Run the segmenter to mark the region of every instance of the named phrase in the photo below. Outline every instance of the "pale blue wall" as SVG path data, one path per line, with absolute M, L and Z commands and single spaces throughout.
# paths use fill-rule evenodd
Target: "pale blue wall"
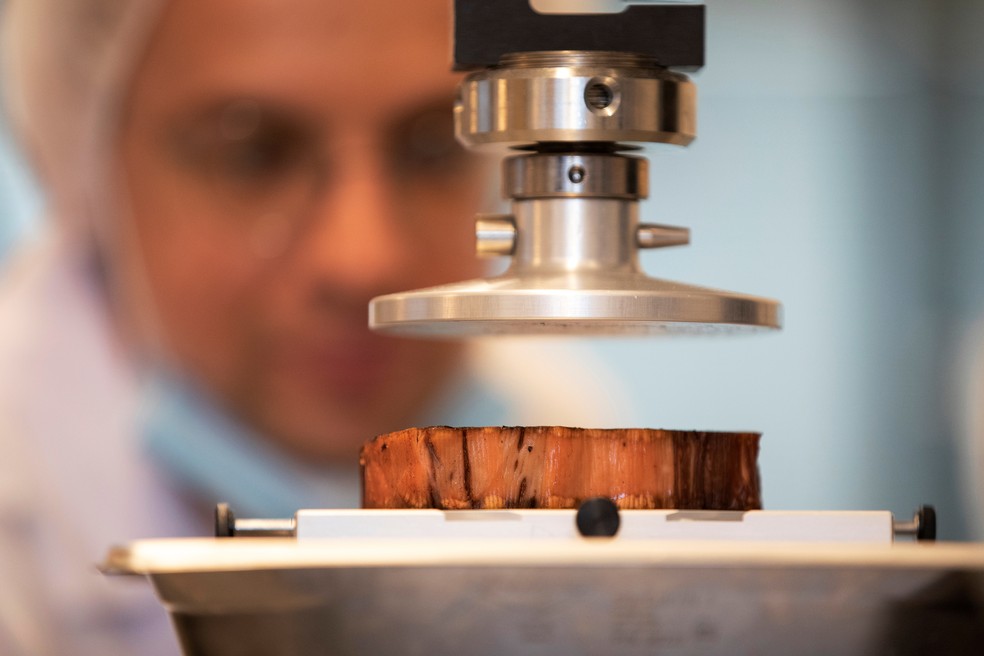
M 984 309 L 984 105 L 982 101 L 984 14 L 973 2 L 765 0 L 710 1 L 708 61 L 698 80 L 701 95 L 699 141 L 685 151 L 654 156 L 648 219 L 692 226 L 694 243 L 687 249 L 645 255 L 650 274 L 780 298 L 785 303 L 786 325 L 781 335 L 693 340 L 610 342 L 599 347 L 634 383 L 636 412 L 625 423 L 685 428 L 754 429 L 764 433 L 761 461 L 768 508 L 887 508 L 905 515 L 923 501 L 937 504 L 945 537 L 967 536 L 966 511 L 958 493 L 955 428 L 949 413 L 952 405 L 950 336 Z M 953 52 L 964 52 L 955 76 Z

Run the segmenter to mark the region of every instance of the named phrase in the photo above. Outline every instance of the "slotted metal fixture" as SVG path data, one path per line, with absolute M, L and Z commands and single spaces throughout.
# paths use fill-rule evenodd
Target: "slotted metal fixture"
M 639 202 L 648 196 L 648 163 L 638 150 L 649 142 L 687 146 L 696 136 L 696 91 L 692 82 L 676 69 L 697 69 L 703 64 L 704 14 L 702 5 L 630 6 L 621 13 L 600 15 L 539 14 L 525 0 L 457 0 L 455 67 L 474 71 L 462 82 L 454 112 L 457 138 L 469 148 L 503 154 L 503 195 L 511 201 L 511 214 L 477 217 L 477 252 L 484 256 L 512 256 L 511 266 L 500 276 L 381 296 L 370 303 L 370 326 L 380 332 L 426 336 L 453 336 L 510 333 L 647 334 L 659 332 L 780 328 L 781 304 L 772 300 L 652 278 L 640 268 L 638 249 L 688 244 L 688 229 L 639 222 Z

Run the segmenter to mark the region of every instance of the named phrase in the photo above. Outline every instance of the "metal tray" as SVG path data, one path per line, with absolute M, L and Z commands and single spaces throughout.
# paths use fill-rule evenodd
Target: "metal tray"
M 984 643 L 984 546 L 963 544 L 852 545 L 635 541 L 596 538 L 565 541 L 299 540 L 288 538 L 149 540 L 112 550 L 103 568 L 109 573 L 147 575 L 170 612 L 186 656 L 377 654 L 729 654 L 903 654 L 981 654 Z

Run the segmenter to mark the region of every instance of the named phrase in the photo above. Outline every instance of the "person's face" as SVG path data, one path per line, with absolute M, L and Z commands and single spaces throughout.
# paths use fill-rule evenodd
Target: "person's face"
M 478 274 L 470 219 L 483 192 L 485 169 L 453 143 L 451 113 L 457 78 L 449 72 L 449 21 L 447 0 L 173 0 L 134 75 L 120 136 L 124 221 L 110 264 L 122 284 L 122 309 L 144 340 L 162 340 L 166 351 L 240 417 L 301 453 L 322 458 L 348 457 L 376 433 L 407 427 L 457 362 L 460 346 L 378 337 L 367 330 L 367 303 L 375 295 L 463 279 Z M 153 330 L 147 327 L 147 307 L 153 307 Z

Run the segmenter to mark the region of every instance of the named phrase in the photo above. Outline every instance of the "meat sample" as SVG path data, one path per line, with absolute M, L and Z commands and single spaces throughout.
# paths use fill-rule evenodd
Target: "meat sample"
M 760 482 L 757 463 L 759 434 L 636 429 L 588 429 L 561 427 L 490 427 L 456 428 L 446 426 L 408 429 L 379 436 L 362 446 L 361 456 L 363 508 L 495 509 L 500 508 L 576 508 L 585 498 L 609 497 L 622 509 L 661 509 L 753 510 L 761 508 Z

